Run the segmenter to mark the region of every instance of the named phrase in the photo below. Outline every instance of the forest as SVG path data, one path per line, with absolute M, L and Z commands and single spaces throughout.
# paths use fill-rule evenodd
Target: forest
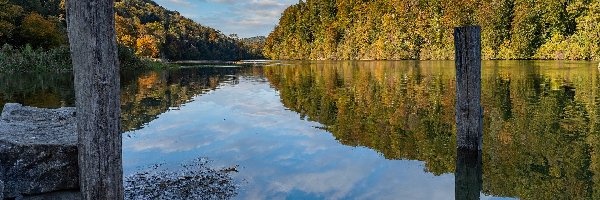
M 215 29 L 201 25 L 175 11 L 170 11 L 149 0 L 120 0 L 115 3 L 115 19 L 120 61 L 126 65 L 139 64 L 140 59 L 145 60 L 155 59 L 168 60 L 233 60 L 262 58 L 261 50 L 264 39 L 258 38 L 242 39 L 228 36 Z M 54 71 L 61 68 L 70 68 L 70 63 L 66 30 L 65 11 L 64 0 L 0 0 L 0 63 L 3 63 L 0 71 L 33 71 L 41 69 L 49 69 Z
M 377 0 L 373 1 L 347 0 L 300 0 L 300 2 L 287 8 L 283 13 L 279 23 L 267 39 L 264 50 L 265 56 L 272 59 L 350 60 L 400 60 L 407 59 L 430 60 L 450 60 L 454 58 L 453 27 L 467 25 L 478 25 L 482 27 L 482 53 L 484 59 L 544 59 L 579 60 L 600 60 L 600 0 L 491 0 L 487 1 L 469 0 Z

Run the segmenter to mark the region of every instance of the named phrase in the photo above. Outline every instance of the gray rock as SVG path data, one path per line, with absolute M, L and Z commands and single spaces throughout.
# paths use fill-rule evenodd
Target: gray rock
M 4 181 L 4 198 L 13 198 L 23 195 L 23 196 L 47 193 L 57 191 L 78 189 L 77 140 L 75 114 L 75 108 L 45 109 L 27 107 L 17 104 L 6 104 L 0 118 L 0 180 Z

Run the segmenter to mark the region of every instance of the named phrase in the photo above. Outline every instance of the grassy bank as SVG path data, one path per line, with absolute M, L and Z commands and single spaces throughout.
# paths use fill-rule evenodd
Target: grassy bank
M 28 45 L 21 48 L 17 48 L 7 44 L 0 49 L 0 72 L 29 72 L 52 71 L 56 71 L 58 72 L 71 70 L 71 61 L 68 47 L 63 46 L 47 50 L 39 49 L 35 49 Z
M 33 48 L 29 45 L 20 48 L 5 44 L 0 49 L 0 73 L 27 72 L 63 72 L 72 71 L 72 65 L 68 46 L 62 46 L 49 49 Z M 178 66 L 158 60 L 153 60 L 144 58 L 140 58 L 136 56 L 133 50 L 123 46 L 119 46 L 119 58 L 122 70 L 135 70 L 158 69 L 175 68 Z

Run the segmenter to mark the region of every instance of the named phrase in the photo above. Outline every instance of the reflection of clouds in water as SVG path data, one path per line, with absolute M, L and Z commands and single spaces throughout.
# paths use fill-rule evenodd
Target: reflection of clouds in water
M 298 146 L 305 148 L 304 149 L 303 154 L 313 154 L 323 150 L 326 150 L 337 144 L 334 143 L 330 141 L 322 141 L 322 140 L 314 142 L 305 140 L 303 141 L 298 141 Z
M 192 132 L 186 132 L 188 133 L 179 132 L 176 137 L 168 134 L 159 135 L 150 137 L 139 138 L 135 138 L 135 142 L 133 143 L 124 144 L 124 149 L 131 151 L 144 151 L 154 149 L 158 149 L 165 153 L 171 153 L 176 152 L 187 151 L 192 150 L 199 147 L 210 145 L 213 141 L 210 140 L 210 138 L 198 138 L 197 135 L 199 134 Z
M 337 168 L 323 172 L 319 172 L 299 174 L 294 174 L 288 177 L 282 178 L 272 183 L 268 187 L 272 192 L 289 194 L 294 190 L 299 190 L 307 193 L 316 194 L 323 194 L 321 193 L 330 194 L 327 199 L 340 199 L 346 197 L 358 181 L 364 178 L 367 174 L 364 172 L 369 170 L 368 166 L 360 165 L 348 165 Z
M 423 172 L 422 162 L 416 161 L 394 161 L 382 160 L 374 155 L 372 151 L 362 148 L 356 149 L 355 157 L 349 157 L 345 154 L 347 149 L 341 148 L 332 148 L 332 152 L 303 160 L 289 159 L 292 163 L 288 165 L 277 162 L 276 171 L 263 172 L 261 166 L 256 166 L 262 170 L 242 172 L 239 176 L 246 177 L 277 177 L 264 183 L 268 186 L 248 187 L 245 195 L 254 199 L 286 199 L 290 194 L 299 192 L 329 199 L 397 199 L 401 197 L 401 199 L 454 199 L 454 181 L 453 176 L 449 174 L 437 177 L 432 174 Z
M 430 173 L 423 172 L 422 162 L 418 161 L 396 161 L 398 165 L 391 165 L 379 162 L 372 163 L 372 166 L 377 169 L 372 169 L 372 172 L 377 174 L 370 174 L 376 179 L 370 181 L 369 190 L 364 190 L 364 192 L 356 195 L 356 199 L 398 199 L 399 196 L 403 199 L 454 199 L 454 175 L 448 174 L 437 177 Z
M 234 136 L 238 134 L 243 131 L 245 130 L 244 124 L 233 122 L 226 124 L 223 123 L 213 124 L 206 125 L 206 132 L 209 133 L 214 133 L 216 137 L 216 140 L 224 140 Z
M 223 154 L 227 153 L 231 149 L 241 148 L 244 149 L 239 151 L 234 155 L 232 155 L 236 161 L 245 161 L 260 158 L 265 158 L 269 153 L 274 152 L 285 147 L 282 144 L 270 142 L 262 138 L 249 137 L 241 140 L 235 140 L 220 147 L 223 148 L 214 148 L 215 153 Z
M 222 165 L 240 164 L 240 173 L 236 175 L 238 180 L 244 180 L 248 183 L 240 191 L 239 199 L 283 199 L 297 195 L 313 195 L 320 198 L 331 199 L 357 198 L 362 199 L 394 199 L 406 197 L 420 199 L 445 199 L 454 195 L 454 180 L 452 175 L 437 177 L 423 171 L 422 163 L 414 161 L 394 161 L 386 160 L 373 150 L 361 147 L 350 147 L 339 144 L 332 135 L 323 130 L 316 129 L 319 123 L 300 120 L 297 113 L 285 109 L 281 103 L 277 94 L 267 83 L 256 84 L 242 78 L 236 87 L 225 86 L 209 95 L 200 96 L 180 110 L 165 113 L 145 128 L 131 133 L 135 138 L 124 140 L 125 158 L 133 157 L 124 162 L 127 169 L 152 162 L 138 157 L 154 157 L 157 152 L 171 162 L 182 162 L 189 158 L 206 155 Z

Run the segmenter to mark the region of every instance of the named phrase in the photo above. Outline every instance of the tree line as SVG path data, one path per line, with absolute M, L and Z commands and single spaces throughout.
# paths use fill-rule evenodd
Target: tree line
M 457 26 L 470 25 L 480 25 L 482 29 L 482 51 L 484 59 L 549 59 L 596 60 L 600 59 L 600 16 L 600 0 L 492 0 L 488 1 L 466 0 L 379 0 L 371 1 L 349 0 L 300 0 L 300 2 L 287 8 L 283 13 L 277 26 L 267 38 L 264 50 L 265 56 L 272 59 L 302 59 L 325 60 L 361 59 L 372 60 L 395 60 L 406 59 L 437 60 L 454 59 L 453 28 Z

